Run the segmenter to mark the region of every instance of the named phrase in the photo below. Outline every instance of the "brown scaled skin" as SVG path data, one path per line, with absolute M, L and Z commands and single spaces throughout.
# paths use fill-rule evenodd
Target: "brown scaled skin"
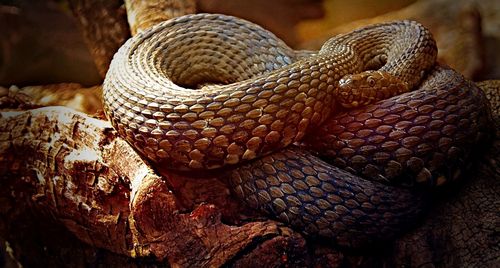
M 415 22 L 404 21 L 375 25 L 330 39 L 317 53 L 292 50 L 268 31 L 246 21 L 227 16 L 214 14 L 196 14 L 169 20 L 131 38 L 116 54 L 104 82 L 103 91 L 105 111 L 115 127 L 138 150 L 155 163 L 171 169 L 192 170 L 214 169 L 254 159 L 278 150 L 302 139 L 307 132 L 320 126 L 335 108 L 335 88 L 342 77 L 375 68 L 393 75 L 407 82 L 410 88 L 417 86 L 426 72 L 433 67 L 436 56 L 436 47 L 431 35 L 423 26 Z M 216 83 L 211 86 L 201 86 L 208 83 Z M 384 63 L 383 58 L 392 59 Z
M 473 153 L 489 138 L 491 121 L 488 104 L 482 91 L 453 70 L 437 66 L 418 89 L 377 103 L 332 116 L 327 122 L 305 138 L 300 149 L 293 146 L 231 170 L 230 180 L 236 194 L 251 207 L 260 209 L 310 236 L 326 238 L 329 242 L 348 247 L 359 247 L 375 241 L 388 239 L 413 224 L 422 210 L 424 190 L 431 186 L 441 185 L 457 178 L 469 167 L 473 160 Z M 328 159 L 335 165 L 328 164 L 315 155 Z
M 346 76 L 339 80 L 339 85 L 336 89 L 336 99 L 339 103 L 341 105 L 346 108 L 353 108 L 367 105 L 407 92 L 409 89 L 407 84 L 388 72 L 378 71 L 365 71 L 365 72 Z
M 156 165 L 179 170 L 202 171 L 224 167 L 229 171 L 234 192 L 251 206 L 262 210 L 308 235 L 326 238 L 339 245 L 353 246 L 390 237 L 413 222 L 421 208 L 420 194 L 411 190 L 368 181 L 355 174 L 358 169 L 362 176 L 377 180 L 399 175 L 405 170 L 416 181 L 440 181 L 434 177 L 449 175 L 454 167 L 447 164 L 456 159 L 468 162 L 472 147 L 464 141 L 478 142 L 488 121 L 486 100 L 473 85 L 451 70 L 435 67 L 437 47 L 429 31 L 415 21 L 398 21 L 370 26 L 332 38 L 317 52 L 294 51 L 269 32 L 244 20 L 218 14 L 198 14 L 181 17 L 161 23 L 133 37 L 116 54 L 106 77 L 103 92 L 106 113 L 119 134 Z M 382 87 L 397 78 L 408 85 L 409 92 L 356 109 L 350 114 L 333 117 L 338 123 L 333 125 L 343 129 L 337 137 L 316 135 L 323 125 L 330 125 L 331 111 L 336 109 L 336 89 L 341 78 L 354 74 L 355 80 L 370 82 L 377 74 L 357 75 L 368 70 L 378 70 Z M 343 165 L 343 170 L 329 165 L 301 149 L 286 147 L 303 139 L 306 135 L 317 138 L 316 145 L 332 142 L 329 146 L 342 146 L 338 152 L 349 160 L 333 159 Z M 387 94 L 383 87 L 380 92 L 367 90 L 360 97 L 359 104 Z M 461 97 L 451 95 L 449 89 L 457 89 Z M 401 89 L 389 89 L 390 95 Z M 421 79 L 427 79 L 426 86 L 422 86 Z M 436 146 L 430 145 L 428 141 L 438 142 Z M 450 125 L 440 132 L 436 129 Z

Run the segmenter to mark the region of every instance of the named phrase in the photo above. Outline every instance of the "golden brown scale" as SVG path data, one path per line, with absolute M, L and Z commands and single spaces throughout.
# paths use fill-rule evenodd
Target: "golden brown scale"
M 460 172 L 470 163 L 469 156 L 489 134 L 491 118 L 487 99 L 482 91 L 473 83 L 465 80 L 461 75 L 452 70 L 441 67 L 437 67 L 420 86 L 418 90 L 399 95 L 376 104 L 334 115 L 311 135 L 304 140 L 304 147 L 332 161 L 336 166 L 367 178 L 385 183 L 413 184 L 415 182 L 428 185 L 442 185 L 447 181 L 460 177 Z
M 269 155 L 237 168 L 232 171 L 230 181 L 235 193 L 251 207 L 260 209 L 309 236 L 328 238 L 329 242 L 344 246 L 357 247 L 377 240 L 388 239 L 406 226 L 411 225 L 411 221 L 422 211 L 423 200 L 418 193 L 413 193 L 407 189 L 401 189 L 365 180 L 346 171 L 330 165 L 309 153 L 294 146 L 290 146 L 282 151 Z
M 346 76 L 339 81 L 339 86 L 337 87 L 335 92 L 336 98 L 340 105 L 347 108 L 353 108 L 370 104 L 395 96 L 408 91 L 409 89 L 407 84 L 389 73 L 381 71 L 366 71 L 360 74 L 348 75 Z
M 489 112 L 484 94 L 454 71 L 435 66 L 436 46 L 428 30 L 417 22 L 399 21 L 369 26 L 331 39 L 317 52 L 294 51 L 269 32 L 249 22 L 228 16 L 212 14 L 187 15 L 164 22 L 131 38 L 116 54 L 104 82 L 104 97 L 105 111 L 115 128 L 140 152 L 157 165 L 178 170 L 200 170 L 227 167 L 235 193 L 251 206 L 262 210 L 309 235 L 326 237 L 341 245 L 357 246 L 370 241 L 388 238 L 414 220 L 421 208 L 420 194 L 410 190 L 364 180 L 360 176 L 384 182 L 407 176 L 414 181 L 441 184 L 456 175 L 457 163 L 467 163 L 476 143 L 488 135 Z M 337 167 L 332 166 L 296 147 L 287 147 L 307 135 L 308 147 L 327 154 Z M 339 102 L 346 106 L 359 106 L 401 93 L 408 92 L 340 115 L 329 116 Z M 353 88 L 350 84 L 370 84 L 373 79 L 376 88 Z
M 343 246 L 356 247 L 378 240 L 388 239 L 413 223 L 423 209 L 423 191 L 401 186 L 418 183 L 422 186 L 443 184 L 449 180 L 457 179 L 470 165 L 477 146 L 487 139 L 490 134 L 491 120 L 487 102 L 481 90 L 451 69 L 437 67 L 418 89 L 366 107 L 359 108 L 333 116 L 313 133 L 305 138 L 302 148 L 293 146 L 231 170 L 230 181 L 237 195 L 252 207 L 260 209 L 310 236 L 327 238 L 332 242 Z M 328 158 L 334 165 L 328 164 L 304 149 L 308 149 L 317 155 Z
M 487 98 L 490 104 L 491 108 L 493 114 L 500 114 L 500 80 L 485 80 L 487 81 L 482 81 L 477 83 L 478 86 L 484 91 Z
M 433 65 L 436 57 L 436 45 L 429 32 L 419 23 L 408 21 L 394 22 L 374 26 L 333 38 L 318 53 L 297 52 L 291 49 L 269 32 L 249 22 L 229 16 L 210 14 L 186 15 L 163 23 L 131 38 L 116 54 L 104 82 L 105 109 L 113 124 L 125 138 L 152 161 L 172 169 L 212 169 L 253 159 L 280 149 L 300 140 L 311 129 L 321 125 L 335 107 L 335 90 L 341 77 L 376 68 L 406 82 L 410 88 L 414 88 Z M 191 90 L 207 83 L 224 84 L 203 87 L 198 90 Z

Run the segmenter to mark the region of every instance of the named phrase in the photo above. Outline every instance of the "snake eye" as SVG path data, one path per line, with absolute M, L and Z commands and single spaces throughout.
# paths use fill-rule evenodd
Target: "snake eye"
M 376 83 L 375 79 L 371 76 L 368 76 L 366 80 L 368 84 L 370 87 L 374 87 Z

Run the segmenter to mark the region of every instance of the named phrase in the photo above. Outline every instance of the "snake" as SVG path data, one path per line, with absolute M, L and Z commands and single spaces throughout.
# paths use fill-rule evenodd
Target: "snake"
M 443 184 L 459 177 L 461 168 L 468 162 L 476 145 L 488 136 L 491 117 L 487 100 L 481 90 L 452 69 L 436 63 L 437 48 L 430 32 L 418 22 L 407 20 L 376 24 L 330 38 L 319 51 L 293 50 L 270 32 L 255 24 L 235 17 L 217 14 L 196 14 L 182 16 L 158 24 L 130 38 L 115 54 L 103 84 L 104 111 L 118 133 L 155 166 L 195 174 L 202 174 L 211 170 L 221 170 L 235 195 L 251 207 L 262 211 L 313 238 L 326 239 L 341 246 L 356 247 L 393 236 L 412 223 L 424 208 L 426 187 Z

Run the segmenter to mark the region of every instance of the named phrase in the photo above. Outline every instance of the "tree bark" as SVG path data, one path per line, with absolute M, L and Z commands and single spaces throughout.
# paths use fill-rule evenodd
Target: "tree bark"
M 330 245 L 307 240 L 298 233 L 250 210 L 234 198 L 223 180 L 213 174 L 200 178 L 192 178 L 158 169 L 154 170 L 112 129 L 109 123 L 63 107 L 48 107 L 25 111 L 2 112 L 0 120 L 0 141 L 1 215 L 0 236 L 9 247 L 9 260 L 27 264 L 39 264 L 56 265 L 62 263 L 93 265 L 100 263 L 125 263 L 131 266 L 146 264 L 180 266 L 248 266 L 252 265 L 277 266 L 281 265 L 331 267 L 347 266 L 364 267 L 390 265 L 405 266 L 418 266 L 428 263 L 443 267 L 462 265 L 493 266 L 500 257 L 498 227 L 500 157 L 500 127 L 494 145 L 480 161 L 477 173 L 471 173 L 467 179 L 436 195 L 436 205 L 417 228 L 378 249 L 342 250 Z M 497 92 L 499 82 L 488 83 L 490 92 Z M 53 236 L 62 237 L 54 241 Z
M 48 107 L 22 112 L 3 112 L 0 126 L 0 144 L 2 187 L 10 189 L 12 202 L 28 202 L 28 206 L 49 215 L 70 231 L 79 239 L 96 248 L 104 248 L 112 252 L 133 257 L 153 257 L 156 261 L 168 260 L 169 265 L 188 266 L 219 266 L 229 262 L 240 253 L 258 251 L 259 258 L 275 261 L 275 256 L 282 253 L 278 250 L 270 250 L 275 244 L 286 245 L 278 248 L 290 251 L 289 247 L 300 245 L 301 251 L 305 251 L 303 237 L 272 221 L 252 221 L 240 225 L 235 223 L 245 221 L 240 206 L 232 199 L 226 186 L 214 178 L 190 179 L 169 174 L 162 179 L 151 168 L 125 141 L 118 137 L 107 121 L 101 121 L 62 107 Z M 255 248 L 256 241 L 268 243 L 264 249 Z M 24 200 L 15 200 L 20 196 L 25 196 Z M 232 223 L 223 223 L 222 218 Z
M 149 28 L 159 23 L 167 20 L 173 18 L 188 14 L 192 14 L 196 12 L 196 0 L 186 0 L 182 1 L 172 0 L 150 0 L 146 1 L 136 0 L 125 0 L 128 19 L 132 35 Z
M 126 18 L 127 14 L 122 0 L 91 1 L 85 0 L 68 0 L 72 10 L 79 23 L 80 28 L 101 77 L 104 78 L 112 58 L 121 45 L 130 37 L 130 32 Z
M 106 1 L 86 0 L 69 0 L 70 6 L 78 20 L 85 40 L 94 59 L 97 68 L 101 76 L 104 78 L 113 56 L 119 48 L 129 37 L 158 23 L 172 18 L 191 13 L 195 13 L 196 9 L 196 5 L 195 0 L 187 0 L 183 1 L 171 0 L 149 0 L 145 1 L 133 0 L 110 0 Z

